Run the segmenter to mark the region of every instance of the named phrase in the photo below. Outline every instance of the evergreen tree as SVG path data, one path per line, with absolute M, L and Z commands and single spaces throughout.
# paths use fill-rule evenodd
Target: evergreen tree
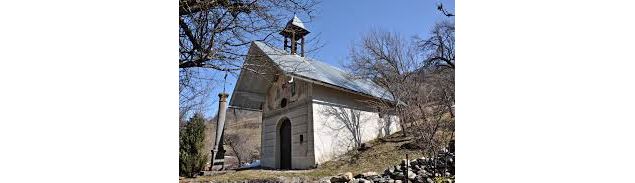
M 204 147 L 205 129 L 204 123 L 205 119 L 203 118 L 202 114 L 197 113 L 188 121 L 186 123 L 184 127 L 180 129 L 179 160 L 179 175 L 187 177 L 193 177 L 201 171 L 203 170 L 204 166 L 207 161 L 208 157 L 208 153 L 204 151 Z

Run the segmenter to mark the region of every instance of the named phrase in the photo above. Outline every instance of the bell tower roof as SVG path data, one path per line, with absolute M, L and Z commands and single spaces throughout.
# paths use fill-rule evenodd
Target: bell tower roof
M 286 26 L 293 25 L 306 30 L 306 28 L 305 28 L 303 23 L 295 14 L 293 18 L 293 19 L 288 22 Z
M 294 31 L 295 33 L 295 35 L 299 38 L 303 37 L 309 33 L 311 33 L 305 27 L 303 22 L 298 17 L 294 15 L 294 17 L 290 20 L 288 22 L 285 27 L 280 33 L 282 35 L 286 37 L 291 37 L 291 35 Z

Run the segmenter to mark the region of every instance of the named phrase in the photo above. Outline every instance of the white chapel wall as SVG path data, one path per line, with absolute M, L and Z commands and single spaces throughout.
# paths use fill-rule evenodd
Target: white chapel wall
M 395 115 L 386 115 L 381 118 L 378 113 L 362 101 L 370 99 L 364 97 L 322 86 L 314 85 L 313 90 L 313 103 L 312 105 L 314 137 L 315 162 L 319 164 L 332 159 L 337 156 L 340 155 L 353 148 L 353 141 L 349 140 L 352 134 L 344 129 L 338 130 L 334 128 L 339 126 L 339 121 L 333 116 L 324 113 L 325 108 L 343 108 L 346 112 L 350 109 L 360 111 L 360 118 L 362 142 L 367 142 L 376 138 L 387 135 L 386 132 L 393 134 L 399 130 L 398 119 Z

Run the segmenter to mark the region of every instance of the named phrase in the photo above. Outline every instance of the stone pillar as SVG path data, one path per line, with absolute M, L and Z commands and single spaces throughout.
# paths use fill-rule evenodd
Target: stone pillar
M 219 97 L 218 116 L 217 118 L 215 143 L 211 152 L 212 156 L 210 169 L 214 170 L 213 169 L 214 165 L 220 164 L 221 166 L 220 170 L 224 164 L 224 153 L 225 151 L 223 147 L 224 127 L 225 125 L 227 100 L 228 94 L 223 92 L 218 95 Z

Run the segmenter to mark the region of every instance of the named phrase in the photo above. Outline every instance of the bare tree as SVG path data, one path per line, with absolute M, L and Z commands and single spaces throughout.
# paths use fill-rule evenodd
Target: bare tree
M 445 146 L 447 142 L 454 138 L 454 118 L 455 88 L 454 71 L 455 67 L 454 26 L 454 22 L 445 20 L 435 24 L 429 38 L 424 40 L 416 38 L 417 42 L 422 53 L 426 59 L 424 59 L 425 66 L 418 70 L 418 77 L 413 81 L 417 87 L 412 92 L 407 100 L 411 107 L 407 115 L 415 118 L 412 121 L 412 131 L 417 133 L 416 144 L 430 154 L 436 153 L 438 149 Z
M 415 136 L 415 144 L 420 148 L 426 151 L 427 153 L 432 154 L 445 145 L 454 136 L 454 74 L 453 70 L 447 69 L 430 70 L 424 70 L 420 73 L 425 80 L 414 90 L 412 95 L 407 99 L 409 106 L 405 113 L 412 118 L 411 123 L 411 130 Z
M 437 6 L 437 10 L 438 10 L 446 16 L 449 17 L 453 17 L 456 16 L 452 13 L 448 11 L 444 8 L 442 3 L 439 3 Z
M 248 138 L 240 134 L 232 133 L 227 133 L 225 138 L 224 136 L 224 144 L 230 147 L 232 153 L 236 156 L 240 164 L 247 162 L 250 162 L 258 158 L 259 154 L 259 149 L 255 149 L 254 147 L 248 146 L 252 143 L 248 143 Z
M 344 130 L 349 136 L 348 141 L 352 143 L 353 147 L 356 148 L 360 147 L 362 143 L 362 135 L 361 126 L 366 120 L 361 118 L 361 111 L 353 109 L 334 106 L 325 106 L 319 111 L 324 115 L 329 117 L 333 117 L 334 120 L 330 121 L 326 121 L 323 125 L 327 127 L 336 132 Z
M 204 69 L 198 68 L 193 68 L 191 69 L 181 69 L 179 73 L 179 117 L 180 121 L 184 121 L 189 116 L 195 112 L 199 112 L 204 113 L 207 109 L 213 103 L 216 98 L 212 97 L 212 91 L 219 81 L 215 77 L 212 73 L 207 73 Z
M 374 100 L 366 102 L 382 111 L 394 111 L 400 118 L 399 124 L 403 130 L 402 133 L 406 136 L 407 122 L 403 121 L 408 118 L 404 115 L 404 110 L 403 99 L 407 97 L 408 92 L 412 87 L 410 82 L 411 78 L 416 77 L 415 71 L 422 66 L 422 62 L 420 58 L 415 45 L 410 44 L 404 39 L 397 34 L 378 30 L 374 30 L 363 36 L 361 43 L 352 47 L 349 54 L 351 61 L 346 67 L 350 69 L 353 77 L 368 79 L 373 81 L 387 91 L 387 95 L 393 98 L 393 101 Z
M 414 135 L 415 145 L 431 154 L 451 139 L 454 134 L 454 70 L 455 66 L 454 45 L 454 24 L 448 20 L 436 24 L 427 40 L 416 38 L 412 41 L 407 41 L 393 33 L 374 31 L 364 36 L 360 44 L 352 48 L 350 53 L 351 63 L 346 67 L 351 69 L 353 76 L 370 79 L 387 90 L 390 95 L 394 97 L 400 104 L 378 100 L 368 101 L 367 103 L 383 112 L 393 110 L 399 117 L 403 135 Z
M 431 36 L 427 39 L 418 41 L 419 46 L 427 58 L 425 61 L 427 66 L 440 67 L 446 67 L 451 69 L 455 69 L 455 27 L 453 21 L 446 20 L 435 24 L 431 32 Z
M 317 2 L 310 0 L 305 1 L 287 0 L 180 0 L 179 24 L 180 36 L 180 51 L 179 68 L 202 67 L 223 71 L 234 70 L 240 70 L 240 61 L 244 59 L 246 47 L 253 41 L 257 40 L 270 43 L 275 37 L 273 35 L 279 32 L 290 18 L 290 13 L 300 13 L 312 19 L 314 8 Z
M 180 70 L 179 85 L 181 116 L 188 116 L 193 108 L 200 108 L 206 105 L 199 103 L 203 100 L 207 100 L 206 92 L 210 90 L 209 85 L 216 85 L 220 80 L 217 72 L 228 72 L 234 75 L 242 68 L 249 44 L 253 41 L 261 41 L 272 44 L 281 40 L 275 36 L 282 28 L 287 21 L 292 18 L 292 13 L 310 20 L 314 17 L 313 12 L 318 2 L 314 0 L 179 0 L 179 66 Z

